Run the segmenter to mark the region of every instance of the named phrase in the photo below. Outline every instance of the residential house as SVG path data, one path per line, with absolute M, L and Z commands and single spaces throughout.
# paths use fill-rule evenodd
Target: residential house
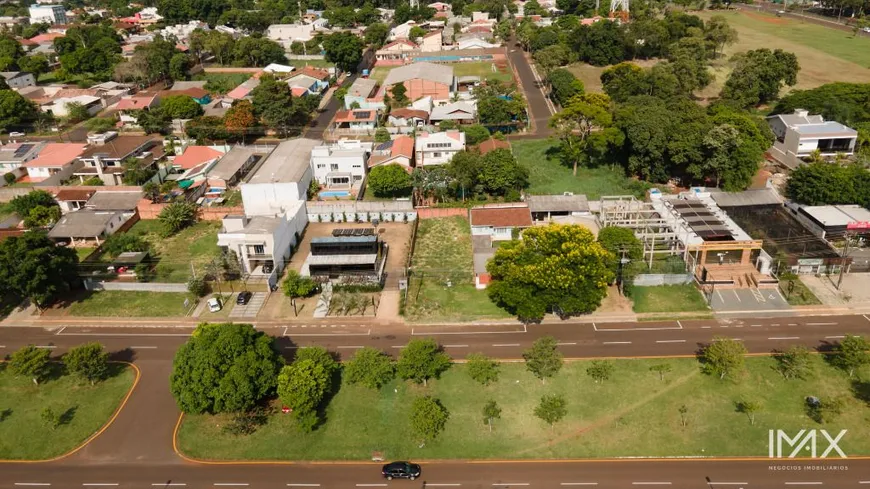
M 461 50 L 482 49 L 490 49 L 497 48 L 501 45 L 498 43 L 492 43 L 480 36 L 473 34 L 468 35 L 464 35 L 458 39 L 457 48 Z
M 69 188 L 65 188 L 54 194 L 55 201 L 56 201 L 64 214 L 82 209 L 84 208 L 87 202 L 96 192 L 95 190 L 85 189 L 71 187 Z
M 295 70 L 294 66 L 280 64 L 276 63 L 271 63 L 262 70 L 267 73 L 273 74 L 277 74 L 281 75 L 288 74 Z
M 419 126 L 428 124 L 429 120 L 429 113 L 424 110 L 420 110 L 405 108 L 399 108 L 391 111 L 388 117 L 388 125 L 392 127 L 403 128 L 413 128 Z
M 193 87 L 180 90 L 171 89 L 167 90 L 162 90 L 156 94 L 162 99 L 171 96 L 179 96 L 184 95 L 189 96 L 201 105 L 206 105 L 210 103 L 211 97 L 209 93 L 202 88 Z
M 375 54 L 376 64 L 381 65 L 395 65 L 404 64 L 411 55 L 416 54 L 420 51 L 420 47 L 415 43 L 405 38 L 398 38 L 377 50 Z
M 314 26 L 311 24 L 275 24 L 268 27 L 265 34 L 267 38 L 280 44 L 286 48 L 289 48 L 293 41 L 307 42 L 314 38 Z
M 494 150 L 499 149 L 506 149 L 511 151 L 511 146 L 509 142 L 505 140 L 496 139 L 492 137 L 482 142 L 477 145 L 477 149 L 480 154 L 484 155 Z
M 330 73 L 326 70 L 307 66 L 302 68 L 295 74 L 287 78 L 287 83 L 292 87 L 306 88 L 311 94 L 320 94 L 329 88 Z
M 29 7 L 30 24 L 42 23 L 55 24 L 67 24 L 68 20 L 65 7 L 62 5 L 33 5 Z
M 215 147 L 209 146 L 200 146 L 192 145 L 185 148 L 181 154 L 176 156 L 172 161 L 172 168 L 175 173 L 184 173 L 205 163 L 219 160 L 226 153 Z
M 294 96 L 303 96 L 311 94 L 320 94 L 320 85 L 318 80 L 305 74 L 300 73 L 287 80 L 287 84 L 289 85 Z
M 57 117 L 67 117 L 69 114 L 69 104 L 80 104 L 86 108 L 88 113 L 92 116 L 103 110 L 102 98 L 89 95 L 79 95 L 71 97 L 61 97 L 53 99 L 40 107 L 43 112 L 50 113 Z
M 29 24 L 29 17 L 20 17 L 4 16 L 0 16 L 0 25 L 9 29 L 13 29 L 16 25 L 20 25 L 24 26 Z
M 88 136 L 89 147 L 81 154 L 80 159 L 85 165 L 75 171 L 74 175 L 83 181 L 93 177 L 99 177 L 106 186 L 121 185 L 126 170 L 124 166 L 125 161 L 135 161 L 140 168 L 149 168 L 156 167 L 156 162 L 162 159 L 165 153 L 164 146 L 156 139 L 151 136 L 119 136 L 117 132 L 109 132 L 101 134 Z
M 507 240 L 512 240 L 514 232 L 533 226 L 533 224 L 529 206 L 525 203 L 509 203 L 505 204 L 489 204 L 471 208 L 469 213 L 472 236 L 488 236 L 492 241 Z
M 345 109 L 350 110 L 355 103 L 360 108 L 384 108 L 383 101 L 368 100 L 376 96 L 378 85 L 376 80 L 369 78 L 357 78 L 349 88 L 344 98 L 344 105 Z
M 143 197 L 143 192 L 135 190 L 117 190 L 101 189 L 96 191 L 92 197 L 87 201 L 84 207 L 86 209 L 98 211 L 114 211 L 130 213 L 136 212 L 139 203 Z
M 423 52 L 436 52 L 442 50 L 442 30 L 433 30 L 424 35 L 421 40 L 420 45 L 420 50 Z
M 406 135 L 400 135 L 389 141 L 375 145 L 374 149 L 368 163 L 369 169 L 378 166 L 385 166 L 391 164 L 397 164 L 403 167 L 410 173 L 413 169 L 414 147 L 414 138 Z
M 358 140 L 350 140 L 342 139 L 331 145 L 323 144 L 312 149 L 310 163 L 314 179 L 328 188 L 340 187 L 345 189 L 360 185 L 366 174 L 367 162 L 372 151 L 372 143 L 365 143 Z
M 36 85 L 36 80 L 33 74 L 26 72 L 15 71 L 11 72 L 0 72 L 0 74 L 4 79 L 9 88 L 13 89 Z
M 370 109 L 355 109 L 346 111 L 338 111 L 333 120 L 330 130 L 334 133 L 351 135 L 356 134 L 367 134 L 374 133 L 377 126 L 377 121 L 378 111 Z
M 261 159 L 267 157 L 269 152 L 257 147 L 249 147 L 236 145 L 225 154 L 221 156 L 216 165 L 209 171 L 207 176 L 209 187 L 221 186 L 225 189 L 235 185 L 251 171 Z
M 117 211 L 102 211 L 84 209 L 65 214 L 61 218 L 48 233 L 48 237 L 60 242 L 67 243 L 71 245 L 79 244 L 86 245 L 91 244 L 100 245 L 109 236 L 121 230 L 134 214 Z
M 48 144 L 44 142 L 10 142 L 6 144 L 0 144 L 0 173 L 5 174 L 12 172 L 18 179 L 26 174 L 26 168 L 22 165 L 38 157 L 41 150 Z
M 475 104 L 468 102 L 457 102 L 444 105 L 438 105 L 433 108 L 429 118 L 430 122 L 434 124 L 444 121 L 451 121 L 460 124 L 472 124 L 476 121 L 477 111 Z
M 119 119 L 123 125 L 128 125 L 133 126 L 137 125 L 137 117 L 138 111 L 150 109 L 159 105 L 159 97 L 154 94 L 145 94 L 126 97 L 122 98 L 115 106 Z
M 29 180 L 33 182 L 38 182 L 59 174 L 61 178 L 72 175 L 74 164 L 80 155 L 84 153 L 87 145 L 75 143 L 48 143 L 42 149 L 36 158 L 23 164 L 22 167 L 26 168 Z
M 178 42 L 186 44 L 191 34 L 196 30 L 200 30 L 207 31 L 211 30 L 207 23 L 197 20 L 191 20 L 186 24 L 180 24 L 168 26 L 159 31 L 164 38 L 164 39 L 175 38 Z
M 258 76 L 253 76 L 242 83 L 226 94 L 226 98 L 233 100 L 240 100 L 249 97 L 254 88 L 255 88 L 260 84 L 260 80 Z
M 449 101 L 456 88 L 455 79 L 452 66 L 448 66 L 425 62 L 419 62 L 392 69 L 388 74 L 378 96 L 382 98 L 387 89 L 398 83 L 404 83 L 406 90 L 406 97 L 412 101 L 424 97 L 431 96 L 435 102 Z
M 456 130 L 444 131 L 446 132 L 430 133 L 424 132 L 418 133 L 415 142 L 416 166 L 421 167 L 447 164 L 457 152 L 464 150 L 466 146 L 466 142 L 465 133 Z
M 532 217 L 532 220 L 536 222 L 544 222 L 557 221 L 565 217 L 579 217 L 591 215 L 589 204 L 586 195 L 575 195 L 569 192 L 562 195 L 528 195 L 525 199 Z
M 295 202 L 305 201 L 313 173 L 310 167 L 310 156 L 312 149 L 322 143 L 316 139 L 298 138 L 281 142 L 264 161 L 253 176 L 240 186 L 247 215 L 273 215 Z
M 363 235 L 361 236 L 337 236 L 312 238 L 310 245 L 310 251 L 300 271 L 300 275 L 317 277 L 341 282 L 347 280 L 355 284 L 362 282 L 380 283 L 389 247 L 375 235 Z
M 452 10 L 452 5 L 448 3 L 442 2 L 435 2 L 427 5 L 428 7 L 433 9 L 437 12 L 448 12 Z
M 817 150 L 824 156 L 833 156 L 839 153 L 847 155 L 853 155 L 858 136 L 857 131 L 836 121 L 825 121 L 822 115 L 809 115 L 808 110 L 798 109 L 792 114 L 779 114 L 767 117 L 767 121 L 776 138 L 773 148 L 772 154 L 788 166 L 796 166 L 795 160 L 812 155 Z
M 392 28 L 389 34 L 389 40 L 393 41 L 399 39 L 410 39 L 410 32 L 413 27 L 418 27 L 417 23 L 413 20 L 408 20 L 407 22 L 398 25 Z
M 163 17 L 157 13 L 157 7 L 146 7 L 132 16 L 120 19 L 122 21 L 144 26 L 155 24 L 163 20 Z

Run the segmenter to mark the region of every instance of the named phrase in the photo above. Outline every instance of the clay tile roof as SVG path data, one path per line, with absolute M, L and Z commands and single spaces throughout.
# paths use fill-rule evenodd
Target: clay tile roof
M 173 166 L 179 166 L 184 169 L 190 169 L 195 167 L 200 164 L 216 158 L 220 158 L 224 153 L 207 146 L 188 146 L 181 155 L 177 156 L 173 162 Z
M 383 46 L 380 50 L 385 50 L 393 46 L 400 44 L 404 44 L 412 47 L 416 50 L 419 46 L 417 44 L 407 39 L 401 38 L 387 44 Z
M 21 166 L 35 168 L 41 168 L 48 167 L 55 168 L 62 167 L 70 163 L 83 154 L 87 146 L 86 144 L 63 143 L 49 143 L 39 154 L 37 158 L 26 163 Z
M 515 204 L 507 206 L 489 206 L 472 208 L 470 212 L 472 226 L 511 227 L 528 227 L 532 226 L 531 214 L 527 205 L 521 204 Z
M 58 201 L 88 201 L 95 192 L 94 190 L 78 189 L 63 189 L 58 191 L 54 198 Z
M 65 37 L 65 35 L 60 33 L 44 33 L 33 37 L 28 40 L 38 44 L 46 43 L 50 43 L 54 41 L 54 39 L 61 37 Z
M 390 115 L 399 118 L 417 118 L 425 120 L 428 120 L 429 115 L 426 111 L 422 110 L 411 109 L 405 108 L 398 108 L 400 109 L 395 109 L 390 112 Z
M 307 95 L 309 92 L 307 88 L 303 87 L 293 86 L 295 87 L 291 87 L 291 92 L 294 97 L 301 97 Z
M 511 149 L 511 145 L 506 141 L 491 138 L 479 144 L 478 147 L 479 152 L 483 155 L 487 154 L 487 153 L 496 149 Z
M 393 140 L 393 144 L 391 152 L 391 157 L 401 156 L 405 156 L 409 158 L 413 158 L 414 148 L 414 139 L 409 136 L 400 136 Z
M 299 73 L 310 76 L 321 81 L 328 80 L 330 75 L 328 71 L 316 68 L 310 66 L 306 66 L 301 69 Z
M 377 116 L 377 111 L 372 109 L 354 109 L 356 110 L 337 111 L 335 118 L 335 122 L 367 122 L 376 120 Z
M 151 95 L 149 96 L 137 96 L 121 99 L 116 106 L 116 110 L 127 110 L 142 109 L 150 106 L 155 96 Z

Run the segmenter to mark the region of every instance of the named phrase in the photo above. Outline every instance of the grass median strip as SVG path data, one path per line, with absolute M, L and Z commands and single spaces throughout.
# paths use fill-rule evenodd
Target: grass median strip
M 570 362 L 545 385 L 531 375 L 522 364 L 502 364 L 499 382 L 484 388 L 469 378 L 465 365 L 456 365 L 426 388 L 396 380 L 377 392 L 344 383 L 325 409 L 325 423 L 309 435 L 298 432 L 291 416 L 276 411 L 260 429 L 250 436 L 232 436 L 221 429 L 230 418 L 223 416 L 186 416 L 177 436 L 180 452 L 195 458 L 219 460 L 368 460 L 376 450 L 389 459 L 453 459 L 621 457 L 768 456 L 768 429 L 781 429 L 793 434 L 802 429 L 823 428 L 835 434 L 842 428 L 850 431 L 839 445 L 851 456 L 870 453 L 869 406 L 870 382 L 855 379 L 870 379 L 870 368 L 857 373 L 853 383 L 841 372 L 827 365 L 821 356 L 812 357 L 813 375 L 806 380 L 784 380 L 773 368 L 775 359 L 763 357 L 747 358 L 745 372 L 738 383 L 701 374 L 696 359 L 640 360 L 615 360 L 613 377 L 598 385 L 585 373 L 591 362 Z M 421 448 L 419 439 L 411 434 L 409 414 L 412 399 L 423 394 L 438 397 L 451 414 L 444 433 Z M 847 404 L 841 416 L 821 427 L 804 412 L 806 396 L 825 398 L 842 396 Z M 532 414 L 542 395 L 563 394 L 567 401 L 568 415 L 551 429 Z M 503 410 L 491 434 L 483 422 L 482 407 L 491 398 Z M 756 399 L 762 407 L 755 415 L 754 425 L 737 408 L 738 401 Z M 649 367 L 665 362 L 672 368 L 662 379 Z
M 110 364 L 110 375 L 108 379 L 93 386 L 68 375 L 60 376 L 63 366 L 57 362 L 52 364 L 52 374 L 38 386 L 33 384 L 31 379 L 12 375 L 6 368 L 6 363 L 0 363 L 0 459 L 11 460 L 42 460 L 56 457 L 73 450 L 105 425 L 133 385 L 135 374 L 132 368 L 124 364 Z M 41 414 L 47 408 L 60 417 L 60 425 L 53 429 Z

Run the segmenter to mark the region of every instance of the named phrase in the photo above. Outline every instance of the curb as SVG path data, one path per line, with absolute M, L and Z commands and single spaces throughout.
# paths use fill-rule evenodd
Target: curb
M 56 462 L 69 457 L 78 452 L 92 442 L 109 428 L 119 415 L 128 402 L 139 382 L 141 375 L 140 369 L 133 363 L 122 361 L 112 361 L 109 363 L 116 363 L 125 364 L 133 368 L 135 375 L 133 383 L 127 393 L 124 397 L 107 422 L 98 430 L 79 445 L 71 450 L 59 456 L 50 459 L 30 460 L 14 460 L 0 459 L 0 464 L 30 464 Z

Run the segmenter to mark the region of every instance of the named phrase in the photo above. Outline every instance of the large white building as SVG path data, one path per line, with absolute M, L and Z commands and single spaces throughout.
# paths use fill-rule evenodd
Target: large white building
M 245 209 L 247 215 L 272 215 L 297 202 L 306 200 L 308 188 L 312 179 L 312 172 L 310 166 L 310 156 L 312 149 L 321 143 L 317 140 L 301 138 L 281 142 L 266 159 L 254 175 L 245 183 L 240 186 Z
M 38 23 L 46 23 L 58 25 L 68 24 L 65 8 L 61 5 L 34 5 L 29 7 L 29 13 L 31 24 Z
M 314 25 L 310 24 L 275 24 L 269 26 L 266 31 L 266 37 L 273 41 L 289 46 L 294 41 L 307 42 L 314 38 Z
M 451 130 L 443 132 L 433 133 L 422 132 L 417 134 L 415 142 L 416 167 L 422 167 L 436 165 L 442 165 L 448 163 L 456 153 L 465 149 L 466 145 L 466 140 L 465 133 L 455 130 Z
M 336 187 L 349 188 L 356 184 L 360 184 L 365 177 L 368 158 L 372 150 L 372 143 L 365 143 L 358 140 L 340 140 L 332 145 L 323 145 L 312 148 L 310 165 L 313 172 L 313 177 L 322 185 L 329 187 Z
M 774 145 L 774 155 L 782 154 L 788 166 L 793 166 L 790 161 L 809 156 L 817 150 L 824 156 L 833 156 L 839 153 L 850 155 L 854 153 L 858 135 L 857 131 L 835 121 L 825 121 L 821 115 L 810 115 L 807 110 L 797 109 L 793 114 L 779 114 L 767 117 L 767 121 L 776 138 Z

